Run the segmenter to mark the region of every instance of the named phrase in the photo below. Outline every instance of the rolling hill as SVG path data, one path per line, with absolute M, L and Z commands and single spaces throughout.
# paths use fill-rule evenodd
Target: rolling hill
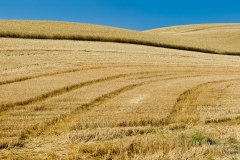
M 229 53 L 238 55 L 238 25 L 229 24 L 186 26 L 173 27 L 141 32 L 103 26 L 60 22 L 34 21 L 0 21 L 0 85 L 0 159 L 135 159 L 157 160 L 162 159 L 240 159 L 240 56 L 220 55 Z M 219 54 L 204 54 L 203 51 L 207 53 L 211 52 Z
M 207 49 L 216 51 L 217 53 L 226 54 L 233 54 L 238 55 L 240 52 L 240 46 L 239 48 L 240 40 L 240 24 L 203 24 L 201 25 L 196 25 L 180 26 L 164 28 L 157 29 L 146 31 L 146 33 L 158 34 L 160 36 L 170 36 L 177 41 L 178 44 L 182 46 L 190 46 L 194 48 L 205 48 Z
M 130 30 L 123 29 L 104 26 L 85 24 L 61 22 L 43 21 L 18 21 L 0 20 L 0 37 L 24 38 L 47 39 L 55 39 L 78 40 L 97 41 L 126 43 L 146 45 L 160 47 L 184 50 L 195 51 L 209 53 L 221 54 L 236 55 L 240 54 L 240 50 L 238 46 L 240 37 L 239 27 L 240 25 L 236 24 L 230 25 L 231 24 L 221 25 L 204 25 L 181 27 L 171 27 L 163 29 L 156 29 L 151 31 L 141 32 Z M 186 32 L 190 30 L 192 32 Z

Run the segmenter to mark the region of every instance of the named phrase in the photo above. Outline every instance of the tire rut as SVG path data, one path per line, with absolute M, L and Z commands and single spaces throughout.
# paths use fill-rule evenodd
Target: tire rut
M 54 97 L 67 93 L 85 86 L 90 85 L 101 82 L 108 81 L 120 78 L 133 76 L 136 75 L 142 75 L 146 74 L 161 73 L 157 71 L 153 71 L 155 72 L 139 72 L 127 74 L 121 74 L 113 76 L 97 79 L 90 81 L 83 82 L 76 84 L 68 86 L 63 87 L 59 89 L 54 90 L 38 96 L 22 101 L 10 103 L 0 105 L 0 113 L 14 107 L 27 105 L 46 100 L 46 99 Z
M 75 109 L 69 114 L 63 114 L 57 117 L 58 118 L 53 118 L 51 121 L 40 125 L 38 124 L 35 126 L 25 130 L 25 132 L 23 132 L 21 136 L 21 140 L 25 141 L 30 137 L 37 137 L 43 134 L 47 134 L 49 130 L 54 130 L 59 133 L 59 132 L 63 132 L 66 130 L 60 130 L 62 125 L 66 125 L 70 123 L 75 117 L 90 111 L 95 107 L 99 106 L 99 105 L 103 104 L 109 100 L 114 98 L 126 92 L 134 89 L 138 87 L 152 83 L 163 80 L 167 80 L 179 78 L 193 77 L 197 77 L 200 75 L 197 75 L 193 76 L 182 76 L 167 78 L 163 78 L 151 80 L 146 81 L 134 84 L 131 84 L 105 94 L 98 97 L 87 103 L 81 105 Z
M 82 71 L 98 69 L 102 69 L 111 67 L 111 68 L 128 67 L 138 67 L 135 65 L 125 65 L 127 66 L 121 65 L 116 65 L 112 66 L 112 65 L 110 66 L 105 66 L 93 67 L 79 68 L 73 69 L 62 71 L 50 73 L 47 73 L 33 76 L 29 76 L 18 78 L 8 80 L 4 81 L 0 81 L 0 86 L 3 85 L 14 83 L 20 82 L 32 79 L 44 77 L 48 76 L 52 76 L 68 73 L 70 73 Z
M 172 111 L 166 119 L 166 123 L 164 124 L 168 125 L 174 123 L 196 123 L 200 121 L 200 116 L 198 110 L 197 112 L 197 107 L 193 106 L 193 104 L 197 99 L 198 96 L 208 88 L 213 85 L 226 82 L 239 80 L 239 78 L 234 79 L 224 80 L 212 81 L 200 84 L 183 92 L 183 93 L 179 95 L 175 104 Z M 212 122 L 207 122 L 210 123 Z
M 16 144 L 12 146 L 6 146 L 9 147 L 15 147 L 19 146 L 20 147 L 24 146 L 24 145 L 30 137 L 37 137 L 41 135 L 49 134 L 48 131 L 53 131 L 54 129 L 54 133 L 58 132 L 66 131 L 60 126 L 69 124 L 76 117 L 89 111 L 93 108 L 98 106 L 108 101 L 109 100 L 114 98 L 123 93 L 144 85 L 163 80 L 169 80 L 179 78 L 195 77 L 204 76 L 202 75 L 190 75 L 180 76 L 167 75 L 167 77 L 163 77 L 159 74 L 160 75 L 156 75 L 156 78 L 149 80 L 150 79 L 145 79 L 141 82 L 128 85 L 115 90 L 103 95 L 99 96 L 88 103 L 85 103 L 77 107 L 70 112 L 61 114 L 55 116 L 51 119 L 42 123 L 32 124 L 34 125 L 29 126 L 29 128 L 26 128 L 21 131 L 21 135 L 19 135 L 19 143 Z M 140 75 L 145 73 L 146 72 L 141 72 L 141 74 L 135 72 L 134 75 Z M 153 76 L 149 74 L 149 78 L 153 78 Z M 112 80 L 116 80 L 114 75 Z M 130 74 L 126 76 L 132 76 L 133 74 Z M 104 82 L 106 81 L 102 81 L 100 82 Z M 124 78 L 124 75 L 123 77 L 120 78 Z M 157 78 L 160 77 L 162 78 Z
M 115 97 L 116 97 L 121 94 L 130 90 L 132 90 L 145 84 L 147 84 L 158 80 L 152 80 L 150 81 L 133 84 L 128 85 L 100 96 L 94 99 L 88 103 L 83 104 L 76 108 L 69 114 L 63 114 L 57 117 L 46 123 L 40 125 L 38 124 L 30 128 L 25 130 L 22 134 L 20 138 L 20 140 L 25 141 L 29 138 L 32 137 L 36 137 L 40 135 L 41 135 L 48 130 L 51 130 L 51 127 L 58 129 L 62 127 L 59 127 L 59 125 L 63 125 L 63 123 L 66 124 L 72 121 L 77 115 L 82 114 L 83 114 L 89 111 L 94 107 L 96 107 Z
M 52 126 L 61 122 L 65 122 L 65 121 L 73 116 L 70 115 L 77 115 L 79 111 L 85 112 L 95 105 L 99 105 L 104 101 L 112 97 L 116 96 L 122 92 L 129 90 L 143 84 L 131 84 L 136 82 L 132 81 L 131 81 L 130 85 L 125 86 L 125 84 L 121 87 L 116 88 L 116 91 L 115 89 L 111 92 L 105 92 L 106 94 L 95 96 L 88 104 L 88 100 L 84 103 L 78 106 L 75 106 L 70 112 L 66 112 L 55 115 L 55 114 L 48 120 L 46 122 L 45 117 L 43 121 L 41 119 L 39 122 L 35 122 L 30 125 L 19 130 L 18 139 L 16 142 L 12 143 L 8 142 L 1 144 L 0 145 L 0 149 L 19 147 L 21 147 L 24 145 L 24 141 L 30 137 L 35 136 L 41 135 L 44 131 L 48 129 L 48 127 L 52 127 Z M 114 82 L 120 82 L 124 80 L 123 82 L 130 80 L 128 79 L 130 78 L 126 79 L 124 77 L 120 79 L 113 79 L 111 86 L 112 85 L 116 83 Z M 99 84 L 92 84 L 96 87 L 95 85 L 99 85 L 103 87 L 105 83 L 110 83 L 108 82 L 103 82 Z M 163 75 L 156 75 L 156 78 L 160 77 Z M 17 109 L 25 108 L 25 106 L 21 107 Z M 14 110 L 12 110 L 8 113 L 14 112 Z M 90 86 L 90 89 L 93 85 L 89 86 L 88 85 L 88 89 Z M 59 131 L 59 128 L 55 129 Z M 139 82 L 143 82 L 142 80 Z M 151 75 L 148 76 L 152 77 Z

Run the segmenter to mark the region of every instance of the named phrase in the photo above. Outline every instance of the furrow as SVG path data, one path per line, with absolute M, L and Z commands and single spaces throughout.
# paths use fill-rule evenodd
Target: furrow
M 108 81 L 119 78 L 123 77 L 127 77 L 135 75 L 147 74 L 158 73 L 158 71 L 154 71 L 156 72 L 142 72 L 126 74 L 122 74 L 108 77 L 97 79 L 90 81 L 83 82 L 81 83 L 68 86 L 58 89 L 51 91 L 35 97 L 23 101 L 19 101 L 17 102 L 4 104 L 0 105 L 0 112 L 2 112 L 14 107 L 26 105 L 46 100 L 46 99 L 61 95 L 62 94 L 72 91 L 85 86 L 94 84 L 95 83 L 101 82 Z
M 232 118 L 230 117 L 214 119 L 208 119 L 204 121 L 206 123 L 204 124 L 218 123 L 225 123 L 231 121 L 239 121 L 240 120 L 240 116 L 236 116 L 238 117 L 234 117 Z
M 226 123 L 230 125 L 232 125 L 239 124 L 240 116 L 239 114 L 240 112 L 238 105 L 239 103 L 239 80 L 235 81 L 237 82 L 232 81 L 229 83 L 225 83 L 218 87 L 215 86 L 212 90 L 213 93 L 214 91 L 214 96 L 217 101 L 217 105 L 212 107 L 205 107 L 207 106 L 198 107 L 199 112 L 201 113 L 202 119 L 205 124 L 218 123 Z M 210 95 L 207 94 L 205 97 Z
M 112 67 L 110 68 L 123 67 L 130 67 L 132 66 L 115 65 L 113 66 L 100 66 L 96 67 L 80 68 L 67 70 L 58 72 L 48 73 L 32 76 L 29 76 L 17 78 L 4 81 L 0 81 L 0 86 L 3 85 L 14 83 L 20 82 L 32 79 L 43 77 L 49 76 L 53 76 L 62 74 L 76 72 L 88 70 L 98 69 L 102 69 Z M 135 67 L 134 65 L 133 67 Z
M 78 114 L 78 116 L 90 111 L 95 107 L 99 106 L 112 99 L 113 99 L 121 94 L 134 89 L 141 86 L 156 82 L 162 80 L 166 80 L 178 78 L 183 78 L 188 77 L 190 76 L 178 76 L 180 77 L 176 77 L 156 79 L 145 81 L 138 83 L 131 84 L 120 88 L 113 91 L 100 96 L 99 96 L 88 103 L 85 103 L 77 107 L 71 112 L 68 114 L 64 114 L 60 115 L 57 117 L 52 119 L 52 120 L 40 125 L 38 124 L 28 129 L 26 129 L 26 131 L 22 133 L 21 139 L 25 140 L 29 137 L 38 136 L 42 134 L 44 134 L 44 132 L 49 133 L 46 131 L 53 130 L 58 130 L 55 132 L 60 133 L 64 132 L 65 131 L 61 131 L 62 126 L 68 126 L 70 122 L 74 120 Z M 55 129 L 50 129 L 53 128 Z
M 94 99 L 88 103 L 83 104 L 76 108 L 69 114 L 65 114 L 59 115 L 59 116 L 52 119 L 52 120 L 40 125 L 38 124 L 28 129 L 27 129 L 23 132 L 22 133 L 20 138 L 21 140 L 25 140 L 29 138 L 30 137 L 38 136 L 49 130 L 51 130 L 51 128 L 55 128 L 53 130 L 57 129 L 58 131 L 55 132 L 63 132 L 58 130 L 63 127 L 60 126 L 63 125 L 68 125 L 78 114 L 78 116 L 85 113 L 89 111 L 94 107 L 96 107 L 104 103 L 109 100 L 114 98 L 121 94 L 130 90 L 132 90 L 143 85 L 148 84 L 159 80 L 157 79 L 158 80 L 154 79 L 156 80 L 151 80 L 144 82 L 139 83 L 131 84 L 115 90 L 113 91 L 100 96 Z
M 78 69 L 76 69 L 68 70 L 60 72 L 49 73 L 33 76 L 29 76 L 13 79 L 8 80 L 4 81 L 1 81 L 0 84 L 1 85 L 9 84 L 23 81 L 32 79 L 37 78 L 48 76 L 52 76 L 60 74 L 75 72 L 77 72 L 83 70 L 88 70 L 101 68 L 101 69 L 105 67 L 94 67 L 92 68 L 88 68 L 82 69 L 84 68 Z M 107 68 L 106 66 L 105 68 Z
M 136 89 L 123 94 L 113 99 L 111 99 L 107 102 L 84 115 L 75 119 L 73 123 L 70 126 L 70 130 L 76 130 L 89 129 L 109 127 L 122 127 L 145 126 L 160 126 L 164 125 L 165 116 L 170 110 L 171 103 L 167 104 L 163 101 L 168 100 L 164 97 L 171 96 L 171 92 L 168 92 L 167 87 L 158 87 L 158 84 L 164 86 L 166 81 L 167 82 L 170 80 L 174 80 L 176 85 L 178 85 L 179 80 L 176 81 L 176 79 L 182 79 L 183 83 L 185 80 L 185 78 L 192 77 L 192 78 L 199 77 L 199 75 L 194 75 L 190 76 L 177 76 L 159 79 L 150 85 L 145 85 Z M 155 99 L 158 98 L 158 101 Z
M 200 84 L 183 92 L 183 93 L 179 95 L 175 104 L 172 111 L 171 111 L 169 115 L 166 119 L 166 124 L 179 123 L 194 123 L 199 122 L 200 118 L 199 111 L 198 113 L 197 107 L 194 103 L 196 102 L 199 95 L 205 91 L 211 86 L 215 84 L 218 84 L 230 81 L 235 81 L 240 79 L 238 77 L 237 79 L 233 79 L 212 81 Z
M 73 92 L 69 92 L 68 94 L 53 98 L 43 102 L 38 103 L 46 107 L 44 110 L 39 111 L 35 111 L 35 107 L 40 105 L 36 104 L 20 107 L 16 109 L 8 111 L 5 115 L 1 117 L 1 126 L 6 134 L 10 138 L 12 138 L 8 131 L 11 127 L 16 128 L 16 134 L 18 138 L 13 142 L 7 141 L 1 141 L 7 137 L 1 138 L 0 148 L 2 149 L 6 148 L 10 148 L 18 146 L 23 146 L 24 144 L 23 140 L 31 136 L 37 136 L 52 126 L 63 122 L 64 121 L 69 120 L 77 114 L 76 112 L 81 111 L 85 113 L 89 109 L 90 105 L 95 105 L 99 102 L 104 100 L 113 93 L 117 94 L 116 90 L 121 91 L 136 87 L 133 82 L 137 83 L 136 80 L 131 80 L 128 78 L 123 77 L 118 79 L 114 79 L 108 82 L 105 81 L 98 83 L 93 84 L 89 86 L 85 86 Z M 73 103 L 72 105 L 67 108 L 66 104 L 64 108 L 61 104 L 61 100 L 63 100 L 67 97 L 72 97 L 72 95 L 79 98 L 77 103 Z M 90 94 L 88 99 L 82 98 L 82 93 L 83 95 Z M 18 121 L 19 118 L 19 121 L 17 126 L 11 123 L 11 121 Z M 26 126 L 23 124 L 32 119 L 33 121 Z M 100 87 L 103 89 L 98 90 L 92 89 L 96 87 Z M 55 106 L 55 101 L 60 104 L 57 106 Z M 54 132 L 58 132 L 59 128 L 56 128 Z M 140 78 L 137 82 L 143 82 Z M 111 87 L 106 87 L 107 83 Z M 126 88 L 126 83 L 129 84 Z M 109 92 L 109 89 L 112 90 L 112 92 Z M 21 117 L 26 117 L 22 120 Z M 10 126 L 7 125 L 10 121 Z M 19 111 L 22 113 L 18 114 L 18 112 Z M 140 77 L 142 75 L 136 75 Z M 162 75 L 156 75 L 157 77 Z M 89 93 L 93 92 L 94 94 Z
M 66 131 L 69 128 L 64 126 L 69 126 L 69 123 L 73 121 L 75 118 L 85 114 L 87 112 L 88 112 L 95 107 L 105 103 L 106 102 L 114 98 L 123 93 L 134 89 L 143 85 L 149 84 L 161 80 L 167 80 L 171 79 L 180 78 L 191 77 L 189 76 L 172 76 L 170 77 L 156 78 L 162 75 L 156 75 L 155 78 L 151 75 L 149 75 L 150 81 L 148 78 L 148 81 L 140 79 L 139 78 L 140 82 L 138 83 L 135 82 L 136 80 L 126 79 L 122 77 L 124 81 L 129 80 L 133 81 L 129 84 L 129 85 L 121 87 L 112 91 L 92 99 L 91 101 L 86 103 L 82 103 L 81 105 L 74 107 L 72 111 L 70 112 L 66 112 L 55 115 L 50 119 L 46 121 L 46 120 L 39 123 L 36 123 L 28 127 L 23 129 L 20 133 L 21 133 L 20 138 L 15 145 L 11 146 L 6 145 L 9 147 L 22 146 L 28 141 L 25 141 L 30 137 L 35 137 L 44 134 L 59 134 Z M 200 75 L 196 75 L 194 76 L 190 76 L 193 77 L 198 76 Z M 141 76 L 142 75 L 136 74 L 137 75 Z M 114 83 L 115 85 L 115 80 L 112 84 Z M 134 82 L 136 83 L 130 84 L 133 82 Z M 52 104 L 50 103 L 49 103 L 50 106 Z M 107 82 L 101 81 L 105 83 Z M 121 83 L 124 84 L 126 83 Z M 90 87 L 92 86 L 87 86 Z

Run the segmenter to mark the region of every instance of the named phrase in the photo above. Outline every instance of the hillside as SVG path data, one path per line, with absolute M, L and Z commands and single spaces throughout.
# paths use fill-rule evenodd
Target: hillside
M 240 40 L 239 36 L 239 25 L 227 25 L 228 29 L 222 27 L 218 27 L 217 30 L 213 31 L 208 35 L 208 32 L 204 31 L 205 32 L 200 31 L 196 33 L 187 34 L 183 34 L 182 31 L 183 29 L 176 27 L 164 29 L 157 29 L 152 31 L 142 32 L 110 27 L 86 24 L 72 23 L 62 22 L 40 21 L 16 21 L 0 20 L 0 37 L 24 38 L 45 39 L 56 39 L 79 40 L 95 41 L 114 42 L 128 43 L 145 45 L 168 48 L 201 52 L 221 54 L 237 55 L 240 54 L 240 50 L 238 46 Z M 187 26 L 185 30 L 190 30 Z M 197 28 L 200 28 L 205 26 L 201 26 Z M 193 28 L 196 26 L 192 26 Z
M 205 54 L 189 51 L 176 50 L 140 45 L 105 42 L 99 42 L 59 40 L 26 39 L 12 38 L 0 38 L 0 104 L 0 159 L 152 159 L 219 159 L 240 158 L 240 140 L 240 112 L 239 108 L 240 98 L 240 71 L 239 67 L 240 57 L 224 55 L 220 56 L 216 54 Z
M 199 51 L 199 48 L 186 48 L 197 43 L 203 32 L 196 37 L 186 38 L 188 33 L 181 39 L 182 30 L 190 32 L 194 26 L 159 29 L 145 33 L 134 31 L 94 25 L 58 22 L 22 21 L 1 21 L 0 58 L 0 159 L 61 159 L 65 160 L 94 159 L 109 159 L 158 160 L 177 159 L 181 160 L 192 159 L 240 159 L 240 56 L 209 54 L 189 50 L 194 49 Z M 207 48 L 216 48 L 213 35 L 219 35 L 212 32 L 208 25 L 204 26 L 206 31 L 213 37 Z M 160 41 L 166 43 L 169 48 L 148 46 L 152 44 L 158 46 Z M 218 53 L 223 53 L 225 47 L 221 45 Z M 238 50 L 238 45 L 234 44 L 231 49 Z M 231 43 L 225 42 L 227 47 Z M 230 25 L 230 31 L 234 26 Z
M 160 36 L 170 36 L 177 41 L 178 44 L 182 46 L 189 46 L 198 48 L 206 48 L 210 50 L 213 50 L 219 53 L 226 54 L 230 53 L 238 55 L 240 52 L 240 46 L 239 48 L 240 40 L 240 24 L 206 24 L 204 25 L 196 25 L 180 26 L 163 28 L 146 31 L 144 32 L 149 33 L 151 33 L 155 35 L 157 34 Z

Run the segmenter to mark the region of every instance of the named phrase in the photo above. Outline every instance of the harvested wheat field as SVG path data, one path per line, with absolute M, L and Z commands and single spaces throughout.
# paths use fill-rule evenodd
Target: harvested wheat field
M 27 29 L 20 32 L 25 23 L 36 23 L 28 21 L 0 21 L 0 72 L 0 159 L 152 159 L 240 159 L 240 74 L 239 37 L 240 25 L 234 24 L 208 25 L 173 27 L 143 32 L 123 30 L 91 25 L 85 33 L 88 37 L 84 39 L 79 38 L 82 24 L 62 23 L 68 27 L 60 27 L 61 31 L 47 34 L 48 27 L 56 27 L 55 22 L 41 22 L 41 37 L 36 37 L 38 29 L 34 24 L 32 30 Z M 170 46 L 150 45 L 153 40 L 155 44 L 175 44 L 179 43 L 179 49 Z M 20 29 L 14 34 L 7 29 L 7 25 Z M 69 26 L 76 29 L 69 36 L 67 30 Z M 150 43 L 143 43 L 144 37 L 149 37 L 146 41 Z M 198 45 L 201 50 L 196 50 L 192 49 Z M 218 54 L 207 53 L 208 49 Z M 222 55 L 230 52 L 235 55 Z M 127 41 L 132 38 L 138 42 Z M 188 51 L 186 46 L 193 46 Z M 96 32 L 99 39 L 94 38 Z M 63 35 L 59 34 L 65 29 Z M 74 33 L 76 38 L 71 38 Z M 174 41 L 182 38 L 182 41 Z

